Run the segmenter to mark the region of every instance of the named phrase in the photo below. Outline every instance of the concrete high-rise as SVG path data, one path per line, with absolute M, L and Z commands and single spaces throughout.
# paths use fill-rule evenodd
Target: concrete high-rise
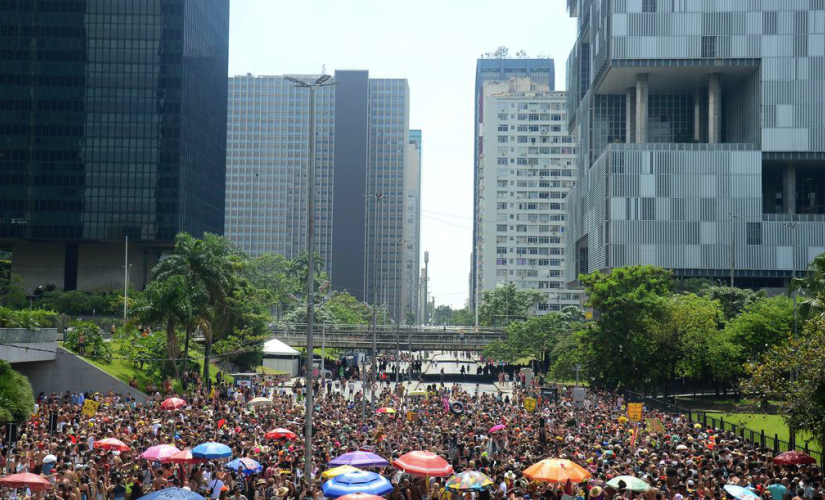
M 401 319 L 404 324 L 412 324 L 416 323 L 419 296 L 418 292 L 420 257 L 420 237 L 422 162 L 422 130 L 410 130 L 407 151 L 407 165 L 405 170 L 404 189 L 404 225 L 402 234 L 403 287 L 401 296 L 402 312 Z
M 320 253 L 335 289 L 348 291 L 361 300 L 373 302 L 372 283 L 373 256 L 376 260 L 377 303 L 387 303 L 392 318 L 404 321 L 405 260 L 411 259 L 407 243 L 418 249 L 418 230 L 404 227 L 409 214 L 416 229 L 420 215 L 416 203 L 407 206 L 408 194 L 418 196 L 416 182 L 420 184 L 420 160 L 410 151 L 409 112 L 409 87 L 406 79 L 371 79 L 367 71 L 339 71 L 331 79 L 335 85 L 319 89 L 316 98 L 316 250 Z M 308 162 L 309 102 L 307 94 L 279 76 L 245 76 L 230 77 L 229 130 L 227 146 L 227 192 L 226 235 L 254 255 L 269 252 L 280 253 L 292 259 L 304 248 L 306 237 L 306 166 Z
M 482 293 L 510 283 L 523 290 L 537 290 L 543 294 L 543 299 L 535 304 L 533 313 L 541 314 L 570 305 L 579 305 L 579 292 L 567 289 L 563 276 L 565 256 L 565 208 L 566 198 L 574 182 L 575 143 L 567 131 L 566 97 L 564 92 L 550 91 L 547 85 L 533 82 L 529 76 L 511 78 L 508 82 L 484 82 L 483 87 L 483 107 L 486 111 L 480 124 L 480 134 L 485 154 L 481 156 L 478 185 L 478 204 L 479 220 L 475 247 L 478 275 L 477 281 L 479 300 L 483 303 Z
M 569 125 L 579 140 L 577 183 L 569 198 L 567 226 L 567 281 L 574 281 L 582 273 L 636 264 L 650 264 L 672 269 L 677 277 L 703 277 L 728 281 L 732 273 L 737 286 L 778 287 L 825 248 L 825 118 L 822 93 L 812 90 L 825 86 L 825 5 L 817 1 L 777 2 L 666 2 L 651 0 L 612 2 L 568 0 L 569 12 L 579 20 L 579 35 L 568 60 Z
M 148 281 L 152 267 L 180 230 L 199 236 L 205 232 L 222 233 L 224 206 L 229 0 L 12 0 L 2 2 L 0 21 L 0 248 L 12 250 L 12 273 L 22 277 L 25 290 L 48 285 L 64 290 L 106 291 L 124 286 L 124 238 L 129 237 L 130 284 L 141 289 Z
M 479 194 L 478 187 L 481 165 L 481 158 L 485 153 L 483 146 L 483 138 L 480 133 L 480 126 L 484 119 L 483 86 L 485 82 L 506 82 L 515 77 L 529 77 L 533 83 L 546 86 L 550 90 L 554 89 L 555 76 L 554 59 L 505 59 L 491 58 L 477 60 L 474 96 L 474 142 L 473 177 L 474 181 L 473 206 L 474 223 L 473 228 L 473 241 L 478 242 L 479 208 Z M 478 286 L 478 275 L 477 256 L 474 248 L 471 258 L 470 287 L 473 292 L 469 298 L 470 307 L 475 309 Z

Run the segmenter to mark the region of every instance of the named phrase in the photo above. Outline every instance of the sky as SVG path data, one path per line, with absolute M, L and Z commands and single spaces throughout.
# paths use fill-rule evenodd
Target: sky
M 468 298 L 472 243 L 473 164 L 473 99 L 476 59 L 502 45 L 508 47 L 511 55 L 522 49 L 530 56 L 545 55 L 555 59 L 556 89 L 565 89 L 565 62 L 575 40 L 576 22 L 566 12 L 566 0 L 297 0 L 231 0 L 229 75 L 318 74 L 324 66 L 330 75 L 336 69 L 369 69 L 371 77 L 408 78 L 410 89 L 410 128 L 423 130 L 422 247 L 429 251 L 430 291 L 437 305 L 447 304 L 460 309 Z

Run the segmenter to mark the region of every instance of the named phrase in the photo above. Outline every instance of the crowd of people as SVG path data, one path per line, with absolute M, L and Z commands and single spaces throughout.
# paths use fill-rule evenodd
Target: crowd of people
M 573 408 L 571 391 L 562 387 L 557 397 L 542 399 L 538 387 L 516 385 L 506 397 L 455 385 L 426 385 L 427 396 L 413 395 L 411 389 L 425 389 L 416 382 L 377 386 L 377 406 L 396 408 L 396 414 L 380 414 L 370 410 L 362 420 L 361 394 L 347 379 L 317 382 L 314 413 L 312 478 L 304 476 L 304 407 L 298 392 L 306 389 L 299 381 L 291 387 L 261 380 L 241 389 L 224 382 L 216 391 L 193 385 L 184 397 L 186 407 L 165 411 L 160 405 L 167 395 L 156 394 L 143 404 L 128 395 L 74 394 L 54 395 L 40 399 L 37 414 L 17 429 L 17 442 L 3 441 L 0 456 L 2 475 L 24 472 L 44 475 L 54 486 L 43 492 L 0 489 L 0 498 L 35 498 L 67 500 L 133 500 L 171 486 L 186 488 L 212 499 L 281 500 L 322 500 L 321 477 L 331 459 L 353 450 L 369 450 L 391 461 L 412 450 L 429 450 L 442 456 L 458 471 L 478 470 L 494 480 L 489 487 L 469 493 L 444 488 L 446 478 L 411 477 L 392 467 L 374 469 L 394 484 L 389 500 L 586 500 L 720 500 L 728 497 L 723 487 L 731 484 L 747 487 L 764 500 L 823 500 L 823 474 L 818 465 L 782 466 L 773 463 L 773 452 L 721 431 L 690 422 L 686 416 L 660 413 L 647 409 L 645 415 L 658 425 L 638 427 L 627 419 L 626 400 L 614 393 L 590 391 L 586 410 Z M 246 475 L 226 469 L 224 460 L 183 466 L 142 460 L 141 453 L 154 445 L 171 444 L 182 450 L 211 440 L 230 446 L 234 458 L 249 457 L 263 465 L 261 473 Z M 531 481 L 522 474 L 526 467 L 549 457 L 566 458 L 586 468 L 592 476 L 582 483 L 548 483 Z M 635 476 L 650 485 L 644 493 L 607 486 L 609 480 L 620 475 Z M 130 447 L 121 453 L 95 448 L 95 441 L 115 437 Z M 276 427 L 296 432 L 298 440 L 268 439 L 263 435 Z M 83 414 L 83 403 L 91 398 L 101 403 L 94 415 Z M 271 399 L 272 405 L 250 408 L 247 402 L 260 395 Z M 527 398 L 537 399 L 535 408 L 528 412 Z M 489 431 L 496 425 L 505 426 L 497 432 Z M 459 412 L 450 403 L 461 403 Z

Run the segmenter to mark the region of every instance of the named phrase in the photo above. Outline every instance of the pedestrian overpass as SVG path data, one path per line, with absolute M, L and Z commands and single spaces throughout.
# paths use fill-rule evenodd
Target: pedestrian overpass
M 476 330 L 472 327 L 409 327 L 377 326 L 375 334 L 375 342 L 379 350 L 436 351 L 450 351 L 454 350 L 473 351 L 482 351 L 491 341 L 504 339 L 505 335 L 504 330 L 484 328 Z M 324 347 L 360 350 L 370 350 L 373 345 L 373 333 L 370 325 L 315 325 L 314 330 L 314 348 Z M 272 333 L 274 337 L 293 347 L 306 347 L 306 325 L 294 325 L 289 328 L 274 329 Z

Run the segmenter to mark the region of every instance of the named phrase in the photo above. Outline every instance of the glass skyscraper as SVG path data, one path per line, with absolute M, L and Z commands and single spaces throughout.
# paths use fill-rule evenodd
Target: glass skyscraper
M 407 159 L 409 137 L 409 87 L 405 79 L 370 79 L 368 71 L 336 71 L 331 86 L 318 89 L 316 96 L 316 123 L 315 248 L 320 254 L 336 290 L 345 290 L 362 300 L 373 302 L 372 275 L 374 256 L 376 260 L 377 302 L 388 304 L 391 317 L 404 320 L 402 289 L 406 251 L 404 247 L 405 175 L 411 167 Z M 309 98 L 307 90 L 298 88 L 280 76 L 246 76 L 229 78 L 226 235 L 245 250 L 256 255 L 272 251 L 293 259 L 306 245 L 306 172 L 309 150 Z M 375 202 L 375 193 L 381 193 L 383 201 Z
M 53 284 L 61 289 L 106 290 L 123 285 L 124 239 L 129 236 L 131 283 L 140 289 L 146 282 L 153 264 L 179 231 L 221 233 L 223 229 L 229 0 L 5 0 L 0 2 L 0 245 L 13 251 L 13 272 L 23 277 L 26 287 Z

